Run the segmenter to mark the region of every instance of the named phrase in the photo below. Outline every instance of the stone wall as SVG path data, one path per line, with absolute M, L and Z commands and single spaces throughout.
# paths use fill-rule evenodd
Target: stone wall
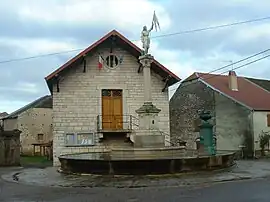
M 199 81 L 195 80 L 194 81 L 186 82 L 180 85 L 180 86 L 177 90 L 173 96 L 170 101 L 170 127 L 171 141 L 176 143 L 178 139 L 183 140 L 187 142 L 187 149 L 196 149 L 195 139 L 199 136 L 197 128 L 196 123 L 199 119 L 198 111 L 203 109 L 210 110 L 212 115 L 215 117 L 214 92 L 203 83 Z M 211 122 L 215 123 L 215 119 L 213 117 Z
M 59 165 L 58 156 L 62 154 L 78 152 L 84 148 L 76 147 L 73 148 L 65 146 L 65 134 L 70 133 L 96 131 L 97 129 L 97 115 L 102 114 L 101 101 L 101 89 L 123 89 L 123 113 L 137 117 L 136 110 L 144 103 L 143 73 L 137 72 L 139 66 L 138 59 L 119 47 L 113 50 L 116 55 L 123 55 L 123 63 L 114 69 L 109 69 L 104 65 L 103 69 L 98 70 L 98 56 L 97 51 L 86 58 L 86 73 L 83 72 L 83 64 L 79 64 L 79 66 L 74 66 L 63 78 L 59 83 L 60 92 L 57 92 L 55 85 L 53 88 L 53 118 L 54 152 L 54 165 Z M 152 77 L 151 83 L 152 87 L 152 95 L 153 103 L 162 110 L 159 114 L 160 124 L 159 122 L 160 130 L 169 134 L 169 115 L 168 92 L 162 92 L 164 85 L 161 77 L 151 71 Z M 99 49 L 98 51 L 102 53 L 104 58 L 109 54 L 109 49 Z M 104 146 L 100 143 L 96 142 L 96 146 L 90 147 L 91 149 L 96 150 Z
M 220 150 L 238 151 L 240 150 L 239 146 L 245 144 L 245 135 L 249 133 L 250 137 L 252 135 L 251 122 L 251 111 L 241 105 L 226 97 L 218 93 L 215 93 L 215 98 L 216 102 L 215 106 L 216 112 L 216 122 L 215 131 L 217 139 L 217 149 Z
M 24 154 L 32 154 L 33 150 L 33 148 L 32 144 L 35 143 L 46 143 L 52 140 L 52 109 L 50 108 L 32 108 L 28 110 L 19 115 L 17 121 L 19 130 L 22 131 L 20 139 L 21 143 L 21 152 Z
M 214 91 L 203 83 L 195 81 L 182 84 L 171 99 L 170 102 L 170 115 L 171 137 L 175 142 L 177 138 L 187 141 L 187 149 L 195 149 L 196 145 L 194 142 L 195 138 L 199 136 L 199 131 L 195 133 L 197 124 L 193 122 L 198 119 L 198 110 L 205 109 L 210 111 L 213 117 L 211 121 L 214 125 L 214 132 L 217 138 L 217 150 L 240 151 L 239 145 L 246 144 L 246 139 L 252 137 L 251 114 L 248 109 L 219 93 Z
M 44 142 L 44 143 L 49 141 L 52 140 L 52 109 L 50 108 L 31 108 L 19 114 L 17 118 L 13 118 L 5 119 L 4 122 L 4 130 L 8 131 L 11 130 L 17 129 L 21 131 L 21 135 L 20 139 L 21 143 L 21 152 L 24 154 L 28 154 L 26 155 L 32 154 L 33 149 L 32 144 L 41 142 L 40 143 Z M 39 141 L 38 136 L 39 134 L 43 134 L 43 138 Z
M 16 130 L 14 131 L 4 131 L 0 130 L 0 166 L 16 166 L 20 165 L 20 131 Z

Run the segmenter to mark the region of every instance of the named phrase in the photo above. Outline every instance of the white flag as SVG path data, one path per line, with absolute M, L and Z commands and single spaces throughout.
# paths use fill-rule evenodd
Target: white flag
M 155 13 L 155 12 L 154 10 L 153 21 L 152 22 L 154 26 L 156 31 L 157 31 L 157 27 L 158 27 L 160 31 L 160 25 L 157 17 Z

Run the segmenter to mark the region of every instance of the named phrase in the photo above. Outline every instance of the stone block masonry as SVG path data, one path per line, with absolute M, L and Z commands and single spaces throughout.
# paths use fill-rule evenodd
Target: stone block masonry
M 200 135 L 196 129 L 196 121 L 199 118 L 198 111 L 203 109 L 210 110 L 212 117 L 211 121 L 214 125 L 214 133 L 217 139 L 217 150 L 235 151 L 239 151 L 239 146 L 245 144 L 245 136 L 244 138 L 245 131 L 251 131 L 250 118 L 250 111 L 246 108 L 220 93 L 213 90 L 205 85 L 204 83 L 196 81 L 193 81 L 182 84 L 170 100 L 170 117 L 171 137 L 173 141 L 180 139 L 187 141 L 187 149 L 196 149 L 195 139 Z
M 137 72 L 139 66 L 138 59 L 134 57 L 124 50 L 116 47 L 113 51 L 114 54 L 123 56 L 123 61 L 120 65 L 113 69 L 107 68 L 105 64 L 102 70 L 98 70 L 98 56 L 97 52 L 90 55 L 86 58 L 86 72 L 84 73 L 82 64 L 73 67 L 63 76 L 63 80 L 59 83 L 60 92 L 57 92 L 55 85 L 53 89 L 53 123 L 54 145 L 54 165 L 59 165 L 58 156 L 65 153 L 71 153 L 79 151 L 77 147 L 71 148 L 65 146 L 65 134 L 67 133 L 96 131 L 97 127 L 97 116 L 102 113 L 101 90 L 104 89 L 123 89 L 123 114 L 132 115 L 137 117 L 135 110 L 141 107 L 144 101 L 143 78 L 143 74 Z M 152 71 L 151 73 L 152 99 L 154 104 L 161 110 L 160 117 L 160 130 L 169 134 L 169 106 L 168 91 L 162 92 L 164 85 L 161 77 Z M 96 51 L 103 53 L 104 59 L 109 53 L 109 49 L 100 49 Z M 87 149 L 91 151 L 104 146 L 100 143 L 96 143 L 96 146 L 90 147 Z
M 195 149 L 196 147 L 195 139 L 198 137 L 198 133 L 195 129 L 195 122 L 199 119 L 199 115 L 198 111 L 204 109 L 209 110 L 213 113 L 215 112 L 214 107 L 215 107 L 214 102 L 214 92 L 204 84 L 200 82 L 194 81 L 190 81 L 192 82 L 187 82 L 182 84 L 177 90 L 173 96 L 170 101 L 170 129 L 172 142 L 177 143 L 178 140 L 183 140 L 187 142 L 187 149 Z M 215 122 L 215 118 L 211 120 Z M 211 115 L 215 116 L 215 114 Z

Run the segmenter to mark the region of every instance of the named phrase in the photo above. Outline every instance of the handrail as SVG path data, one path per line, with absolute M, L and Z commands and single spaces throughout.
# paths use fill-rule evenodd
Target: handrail
M 139 119 L 136 117 L 132 115 L 97 115 L 97 130 L 103 130 L 103 126 L 102 125 L 103 123 L 111 125 L 110 124 L 116 125 L 121 124 L 121 127 L 123 127 L 123 130 L 133 130 L 137 128 L 138 128 L 139 124 Z M 108 119 L 104 121 L 102 118 L 103 117 L 108 117 Z M 114 128 L 113 125 L 112 128 Z

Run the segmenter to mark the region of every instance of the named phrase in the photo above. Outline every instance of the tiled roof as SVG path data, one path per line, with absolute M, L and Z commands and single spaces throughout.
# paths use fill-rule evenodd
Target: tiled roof
M 4 118 L 4 119 L 15 118 L 20 114 L 27 110 L 31 108 L 52 108 L 52 97 L 50 95 L 46 95 L 46 96 L 41 97 L 27 105 L 13 112 Z
M 228 97 L 233 99 L 238 102 L 254 110 L 261 111 L 259 110 L 266 111 L 270 110 L 270 93 L 266 87 L 264 80 L 259 81 L 259 79 L 253 79 L 237 76 L 238 87 L 238 91 L 234 91 L 229 88 L 229 79 L 227 75 L 217 75 L 213 74 L 201 73 L 195 72 L 197 73 L 192 74 L 189 78 L 184 81 L 189 80 L 200 78 L 211 87 L 216 90 L 224 94 Z

